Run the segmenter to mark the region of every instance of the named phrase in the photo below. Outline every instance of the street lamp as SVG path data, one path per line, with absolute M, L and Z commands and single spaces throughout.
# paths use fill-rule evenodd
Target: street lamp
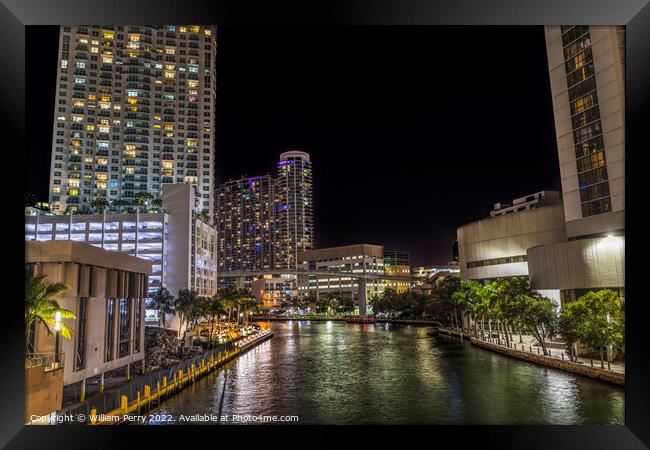
M 61 313 L 62 312 L 59 311 L 55 312 L 55 362 L 58 363 L 59 361 L 59 337 L 61 329 Z

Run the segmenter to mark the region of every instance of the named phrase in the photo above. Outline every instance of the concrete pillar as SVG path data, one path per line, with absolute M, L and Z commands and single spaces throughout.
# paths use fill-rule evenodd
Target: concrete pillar
M 367 280 L 364 278 L 360 278 L 358 283 L 359 289 L 359 317 L 366 317 L 367 292 Z

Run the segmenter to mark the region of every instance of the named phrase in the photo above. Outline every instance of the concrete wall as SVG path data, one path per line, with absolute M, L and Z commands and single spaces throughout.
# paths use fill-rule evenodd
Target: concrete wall
M 31 415 L 45 416 L 62 408 L 63 374 L 63 370 L 59 369 L 45 371 L 43 366 L 39 366 L 25 369 L 25 423 L 32 421 Z
M 625 287 L 625 241 L 624 237 L 583 239 L 532 248 L 528 250 L 528 262 L 531 284 L 534 289 L 583 289 L 617 287 Z
M 470 279 L 486 279 L 528 275 L 528 270 L 526 262 L 519 262 L 471 268 L 466 267 L 468 262 L 505 257 L 526 255 L 527 249 L 539 245 L 560 242 L 566 240 L 563 206 L 558 204 L 513 213 L 481 220 L 462 226 L 457 230 L 461 278 L 465 280 Z
M 63 282 L 69 287 L 57 300 L 60 306 L 73 312 L 78 318 L 80 297 L 87 297 L 85 354 L 85 368 L 75 371 L 75 359 L 79 322 L 75 319 L 63 319 L 63 323 L 73 330 L 72 339 L 59 338 L 59 351 L 65 354 L 63 374 L 63 384 L 68 385 L 95 376 L 107 371 L 144 359 L 144 301 L 147 289 L 146 277 L 143 273 L 129 272 L 123 269 L 140 270 L 146 273 L 151 273 L 151 262 L 121 253 L 109 251 L 87 244 L 68 241 L 51 241 L 47 242 L 26 242 L 26 263 L 37 263 L 34 272 L 35 276 L 45 275 L 46 283 Z M 105 353 L 107 314 L 107 300 L 109 298 L 131 298 L 131 341 L 139 339 L 139 352 L 133 353 L 133 345 L 129 355 L 118 359 L 117 350 L 119 338 L 117 333 L 118 313 L 116 308 L 115 335 L 115 358 L 111 361 L 105 363 Z M 48 334 L 46 329 L 41 325 L 36 328 L 35 339 L 36 353 L 54 353 L 56 346 L 55 336 Z M 136 297 L 140 297 L 140 335 L 135 337 L 135 315 L 134 306 Z

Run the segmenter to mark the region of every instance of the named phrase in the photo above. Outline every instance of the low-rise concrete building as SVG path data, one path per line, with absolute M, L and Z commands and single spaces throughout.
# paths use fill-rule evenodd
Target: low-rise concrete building
M 46 283 L 63 283 L 69 287 L 57 300 L 60 306 L 75 313 L 76 319 L 60 319 L 64 324 L 72 329 L 72 339 L 64 339 L 57 334 L 50 335 L 43 325 L 35 325 L 31 337 L 29 359 L 47 361 L 47 364 L 27 364 L 31 367 L 42 367 L 43 375 L 28 378 L 27 409 L 47 413 L 39 403 L 45 401 L 51 389 L 57 389 L 56 380 L 44 380 L 45 372 L 51 368 L 62 369 L 61 386 L 81 382 L 85 388 L 85 380 L 95 377 L 103 378 L 105 372 L 125 366 L 138 365 L 144 369 L 144 301 L 147 296 L 148 277 L 151 273 L 152 262 L 117 252 L 108 251 L 86 243 L 67 240 L 43 242 L 30 241 L 25 243 L 26 270 L 31 277 L 43 276 Z M 49 404 L 46 409 L 56 406 L 61 407 L 59 396 L 58 405 Z M 49 383 L 49 386 L 39 386 L 39 381 Z M 50 360 L 45 355 L 55 355 Z
M 517 276 L 528 276 L 527 250 L 535 246 L 552 244 L 566 241 L 566 235 L 563 205 L 559 202 L 551 205 L 524 209 L 501 215 L 496 215 L 461 226 L 457 229 L 460 263 L 460 277 L 464 280 L 476 280 L 488 282 L 496 279 Z
M 298 277 L 298 295 L 312 295 L 317 297 L 324 294 L 334 294 L 341 297 L 350 298 L 358 305 L 359 301 L 359 279 L 345 276 L 336 276 L 335 272 L 348 272 L 352 273 L 384 275 L 384 246 L 367 244 L 357 244 L 343 246 L 304 251 L 298 253 L 298 269 L 308 271 L 330 272 L 335 275 L 311 275 Z M 379 278 L 365 281 L 367 298 L 380 294 L 386 289 L 386 279 Z

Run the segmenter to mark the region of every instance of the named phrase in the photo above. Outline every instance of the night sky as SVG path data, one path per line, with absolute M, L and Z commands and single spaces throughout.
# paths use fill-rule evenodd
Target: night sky
M 410 251 L 412 265 L 442 264 L 450 260 L 457 226 L 487 216 L 490 204 L 546 189 L 559 190 L 560 184 L 543 27 L 411 27 L 240 26 L 219 28 L 217 56 L 216 183 L 241 176 L 273 173 L 279 153 L 292 148 L 309 152 L 313 162 L 316 247 L 362 243 L 383 244 L 387 249 Z M 29 188 L 40 200 L 47 201 L 56 77 L 58 27 L 27 27 L 27 141 L 26 168 Z

